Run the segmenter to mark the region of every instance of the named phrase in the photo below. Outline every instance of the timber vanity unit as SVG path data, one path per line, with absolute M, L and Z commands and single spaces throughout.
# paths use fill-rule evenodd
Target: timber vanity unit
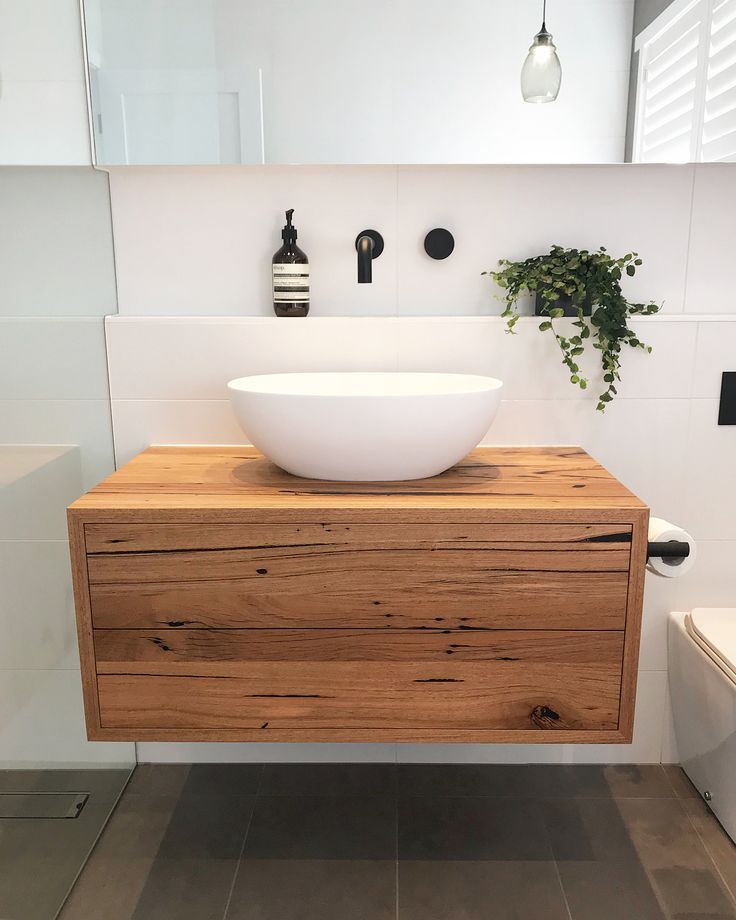
M 299 479 L 281 471 L 251 448 L 151 447 L 71 506 L 69 518 L 88 734 L 95 740 L 623 742 L 631 740 L 649 509 L 583 451 L 576 448 L 479 448 L 448 472 L 431 479 L 399 483 L 341 483 Z

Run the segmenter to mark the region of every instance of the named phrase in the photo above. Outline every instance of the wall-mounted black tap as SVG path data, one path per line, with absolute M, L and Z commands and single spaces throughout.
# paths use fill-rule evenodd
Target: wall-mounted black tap
M 372 262 L 381 255 L 384 247 L 384 242 L 381 234 L 374 230 L 369 229 L 361 232 L 356 239 L 355 245 L 357 252 L 357 276 L 358 283 L 372 283 Z

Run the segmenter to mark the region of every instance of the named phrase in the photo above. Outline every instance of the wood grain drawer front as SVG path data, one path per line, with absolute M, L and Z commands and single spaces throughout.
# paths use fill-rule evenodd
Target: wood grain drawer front
M 536 733 L 563 731 L 604 731 L 617 729 L 623 648 L 622 632 L 403 630 L 399 632 L 348 630 L 183 630 L 99 630 L 95 632 L 101 728 L 119 730 L 186 733 L 255 732 L 262 741 L 272 733 L 286 730 L 305 734 L 375 730 L 411 737 L 412 732 L 516 731 Z
M 86 524 L 85 531 L 92 620 L 95 628 L 230 627 L 394 628 L 411 627 L 622 629 L 625 622 L 632 525 L 558 524 L 249 524 L 200 525 L 178 524 Z

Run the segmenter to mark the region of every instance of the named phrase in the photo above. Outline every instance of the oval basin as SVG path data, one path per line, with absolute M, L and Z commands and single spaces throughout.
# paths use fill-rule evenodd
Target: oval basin
M 242 427 L 252 444 L 281 468 L 303 478 L 340 481 L 398 481 L 433 477 L 457 463 L 480 442 L 492 423 L 500 403 L 502 382 L 492 377 L 441 373 L 380 373 L 330 372 L 272 374 L 239 378 L 228 383 L 234 409 Z

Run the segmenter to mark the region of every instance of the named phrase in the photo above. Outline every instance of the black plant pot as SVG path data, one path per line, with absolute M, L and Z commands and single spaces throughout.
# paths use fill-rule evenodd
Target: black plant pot
M 571 297 L 569 295 L 562 293 L 559 298 L 550 305 L 550 308 L 559 309 L 563 309 L 563 315 L 567 317 L 573 317 L 578 315 L 577 309 L 572 303 Z M 549 315 L 546 301 L 542 297 L 541 293 L 537 292 L 535 299 L 535 316 L 547 316 Z M 583 316 L 590 316 L 592 312 L 592 305 L 590 299 L 586 297 L 586 301 L 583 304 Z

